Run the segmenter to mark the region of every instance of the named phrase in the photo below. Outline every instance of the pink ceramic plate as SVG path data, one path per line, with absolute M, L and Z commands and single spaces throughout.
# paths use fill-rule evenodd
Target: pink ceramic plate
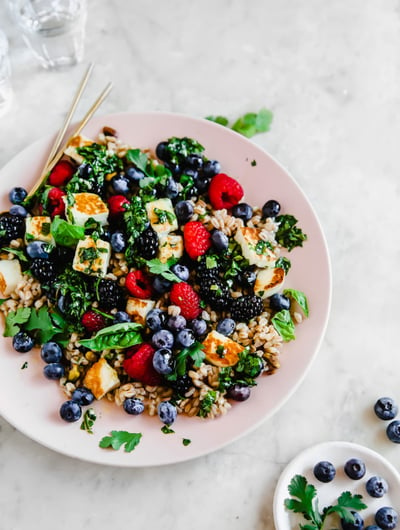
M 292 265 L 286 285 L 303 291 L 308 295 L 311 317 L 298 327 L 296 341 L 284 345 L 280 368 L 272 377 L 261 377 L 248 402 L 234 404 L 229 414 L 216 420 L 179 417 L 173 426 L 175 434 L 163 434 L 158 418 L 144 416 L 132 417 L 113 404 L 102 402 L 95 405 L 98 415 L 92 435 L 80 430 L 80 422 L 68 424 L 58 418 L 58 408 L 65 399 L 56 382 L 46 380 L 42 374 L 43 363 L 37 350 L 26 354 L 15 353 L 11 345 L 11 339 L 1 337 L 0 370 L 0 412 L 9 422 L 26 435 L 49 448 L 70 456 L 93 462 L 128 467 L 159 465 L 188 460 L 214 451 L 237 439 L 255 428 L 278 409 L 291 395 L 304 377 L 319 348 L 326 326 L 330 306 L 331 288 L 330 264 L 325 240 L 320 225 L 310 204 L 292 177 L 272 158 L 253 143 L 228 129 L 205 120 L 167 113 L 140 113 L 136 114 L 117 114 L 93 118 L 84 131 L 85 136 L 95 137 L 105 124 L 117 130 L 121 139 L 134 147 L 155 148 L 158 142 L 173 136 L 187 136 L 197 139 L 206 149 L 206 156 L 220 160 L 224 171 L 239 180 L 244 185 L 246 201 L 254 205 L 261 205 L 272 197 L 281 203 L 283 211 L 295 215 L 308 238 L 303 248 L 297 248 L 289 254 Z M 9 209 L 8 190 L 18 184 L 29 189 L 37 177 L 46 158 L 50 143 L 48 138 L 35 142 L 7 164 L 0 172 L 1 210 Z M 144 433 L 141 442 L 132 453 L 99 448 L 98 441 L 112 430 L 124 430 Z M 192 440 L 188 446 L 181 443 L 184 438 Z M 25 369 L 20 369 L 26 360 L 29 366 Z

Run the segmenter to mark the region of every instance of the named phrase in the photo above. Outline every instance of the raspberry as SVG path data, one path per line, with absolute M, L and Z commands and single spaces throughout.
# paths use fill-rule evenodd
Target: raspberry
M 81 319 L 82 324 L 89 333 L 96 333 L 105 327 L 106 327 L 106 321 L 104 316 L 92 310 L 87 310 L 83 315 Z
M 204 255 L 211 246 L 211 235 L 202 223 L 198 221 L 190 221 L 184 225 L 183 233 L 185 249 L 189 256 L 193 259 L 197 259 L 199 256 Z
M 126 350 L 126 357 L 123 363 L 123 367 L 126 373 L 133 379 L 137 380 L 146 385 L 156 386 L 162 383 L 162 378 L 158 372 L 157 373 L 153 366 L 153 357 L 155 350 L 150 344 L 143 343 Z
M 212 178 L 208 191 L 210 202 L 214 209 L 229 209 L 238 204 L 244 195 L 243 189 L 239 182 L 225 174 L 221 173 Z
M 139 270 L 135 270 L 128 273 L 126 277 L 125 287 L 131 295 L 141 299 L 147 299 L 151 297 L 152 293 L 152 287 L 149 278 L 145 275 L 143 271 Z
M 55 186 L 62 186 L 66 184 L 72 177 L 75 171 L 75 169 L 70 163 L 65 160 L 62 160 L 56 164 L 50 174 L 48 180 L 48 184 Z
M 63 198 L 66 194 L 64 191 L 56 187 L 52 187 L 48 193 L 47 198 L 51 217 L 54 218 L 56 215 L 63 216 L 65 212 L 65 204 Z
M 109 211 L 111 216 L 118 216 L 122 214 L 126 211 L 124 206 L 125 204 L 129 204 L 129 200 L 124 196 L 122 195 L 114 195 L 109 197 L 107 201 L 108 203 Z
M 200 304 L 200 298 L 199 296 L 188 283 L 182 282 L 173 284 L 170 294 L 170 299 L 171 303 L 180 307 L 182 316 L 189 320 L 195 319 L 199 315 L 201 311 Z

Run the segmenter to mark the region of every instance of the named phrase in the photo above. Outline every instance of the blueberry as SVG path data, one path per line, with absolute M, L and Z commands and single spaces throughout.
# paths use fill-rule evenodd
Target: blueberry
M 174 343 L 174 337 L 173 335 L 170 331 L 163 329 L 160 330 L 155 332 L 152 337 L 152 342 L 153 346 L 157 349 L 166 348 L 172 348 L 172 347 Z
M 194 332 L 190 329 L 186 328 L 179 331 L 176 336 L 176 343 L 184 348 L 187 348 L 193 345 L 195 341 L 195 337 Z
M 62 419 L 68 422 L 73 422 L 77 421 L 81 418 L 82 412 L 81 406 L 77 402 L 70 400 L 68 400 L 61 405 L 59 413 Z
M 114 315 L 113 325 L 114 324 L 131 322 L 131 319 L 129 315 L 124 311 L 117 311 Z
M 84 406 L 90 405 L 94 400 L 95 398 L 92 392 L 88 388 L 81 386 L 83 387 L 77 387 L 73 392 L 71 396 L 72 401 L 76 401 L 79 405 Z
M 376 525 L 369 525 L 365 527 L 364 530 L 382 530 L 381 528 Z
M 115 231 L 115 232 L 111 234 L 110 242 L 112 248 L 115 252 L 120 253 L 124 251 L 126 247 L 126 239 L 125 234 L 121 231 Z
M 179 164 L 170 162 L 167 162 L 164 164 L 166 168 L 170 170 L 170 171 L 174 177 L 179 177 L 181 174 L 181 168 Z
M 249 221 L 252 218 L 253 214 L 253 210 L 251 206 L 249 204 L 245 203 L 240 203 L 234 206 L 233 206 L 231 211 L 233 216 L 241 219 L 245 222 Z
M 166 279 L 161 276 L 156 276 L 153 281 L 153 285 L 152 283 L 153 288 L 158 294 L 162 294 L 169 291 L 171 289 L 172 283 L 171 281 Z
M 254 270 L 250 269 L 243 270 L 240 274 L 238 279 L 241 286 L 246 287 L 254 285 L 254 284 L 256 280 L 257 274 Z
M 163 161 L 167 161 L 169 157 L 169 154 L 167 149 L 168 145 L 168 142 L 164 141 L 161 141 L 156 147 L 156 155 L 159 159 Z
M 15 187 L 10 190 L 9 195 L 9 199 L 11 203 L 16 204 L 20 204 L 24 201 L 27 196 L 27 192 L 24 188 L 20 187 Z
M 387 506 L 381 508 L 376 512 L 375 517 L 375 522 L 381 529 L 386 530 L 391 530 L 395 528 L 397 524 L 398 519 L 398 515 L 396 511 L 391 507 L 385 507 Z
M 331 462 L 327 461 L 320 461 L 314 466 L 313 471 L 315 477 L 321 482 L 326 483 L 330 482 L 334 479 L 336 474 L 336 470 L 334 466 Z
M 207 330 L 207 322 L 203 319 L 198 318 L 191 321 L 190 326 L 194 333 L 197 338 L 201 337 L 206 334 Z
M 163 423 L 167 425 L 171 425 L 176 419 L 177 415 L 177 411 L 176 407 L 170 402 L 168 401 L 164 401 L 160 403 L 159 403 L 157 411 L 158 413 L 159 418 Z
M 394 419 L 398 412 L 398 407 L 392 398 L 388 397 L 380 397 L 376 402 L 374 406 L 374 410 L 377 417 L 383 420 L 390 420 Z
M 194 213 L 194 208 L 192 202 L 187 200 L 183 200 L 178 202 L 175 206 L 175 213 L 177 217 L 179 222 L 182 224 L 187 222 L 190 220 Z
M 227 250 L 229 245 L 229 239 L 227 235 L 221 231 L 219 230 L 214 230 L 211 235 L 211 240 L 214 247 L 218 252 L 223 252 Z
M 87 163 L 82 163 L 78 168 L 78 170 L 79 176 L 85 179 L 89 178 L 92 174 L 93 173 L 93 169 L 91 165 Z
M 251 391 L 249 386 L 247 384 L 241 383 L 236 383 L 230 387 L 229 388 L 227 394 L 230 398 L 236 401 L 243 401 L 247 400 L 250 396 Z
M 176 198 L 178 196 L 179 192 L 179 187 L 177 182 L 174 178 L 170 177 L 167 181 L 165 189 L 165 193 L 166 197 L 172 200 Z
M 216 331 L 222 334 L 222 335 L 229 336 L 233 333 L 236 327 L 236 323 L 233 319 L 229 318 L 225 318 L 222 320 L 217 324 Z
M 288 310 L 290 309 L 291 303 L 290 299 L 286 296 L 282 294 L 278 293 L 276 293 L 269 298 L 269 304 L 271 309 L 275 311 Z
M 395 443 L 400 443 L 400 421 L 396 420 L 393 420 L 387 427 L 386 431 L 388 439 L 391 441 Z
M 279 203 L 275 200 L 270 200 L 266 202 L 262 208 L 262 214 L 263 218 L 274 218 L 279 214 L 281 207 Z
M 188 267 L 182 264 L 178 263 L 175 264 L 171 266 L 171 271 L 181 280 L 185 282 L 189 279 L 190 272 Z
M 167 321 L 167 325 L 168 329 L 174 332 L 180 331 L 186 327 L 187 323 L 186 318 L 181 315 L 177 315 L 175 316 L 170 316 Z
M 144 412 L 144 406 L 143 401 L 137 398 L 126 398 L 124 402 L 123 403 L 123 407 L 125 411 L 129 414 L 134 415 L 139 415 Z
M 33 339 L 27 332 L 23 331 L 19 331 L 13 338 L 12 340 L 13 346 L 16 351 L 20 353 L 24 353 L 28 352 L 32 349 L 34 345 L 34 341 Z
M 49 363 L 44 366 L 43 371 L 44 374 L 46 378 L 53 380 L 57 380 L 62 378 L 65 374 L 65 370 L 64 366 L 60 363 Z
M 118 174 L 111 179 L 111 185 L 115 193 L 122 195 L 127 195 L 129 192 L 129 179 L 123 175 L 122 174 Z
M 221 167 L 220 163 L 216 160 L 207 160 L 203 165 L 203 174 L 207 177 L 211 178 L 221 172 Z
M 9 212 L 11 215 L 23 217 L 27 217 L 28 212 L 27 211 L 22 205 L 14 205 L 10 208 Z
M 343 530 L 360 530 L 364 527 L 364 522 L 361 516 L 358 512 L 352 511 L 351 510 L 351 515 L 352 513 L 354 519 L 352 523 L 343 519 L 341 519 L 341 525 Z
M 158 331 L 162 329 L 165 324 L 166 320 L 166 313 L 161 310 L 157 308 L 156 308 L 149 311 L 146 316 L 146 325 L 153 331 Z
M 364 476 L 366 471 L 366 467 L 363 461 L 357 458 L 352 458 L 345 463 L 344 470 L 348 477 L 354 480 L 359 480 Z
M 127 179 L 131 182 L 136 183 L 140 181 L 141 179 L 145 177 L 145 175 L 142 171 L 132 165 L 125 170 L 125 175 Z
M 198 170 L 202 169 L 203 165 L 203 159 L 201 155 L 197 154 L 190 154 L 184 159 L 185 168 L 189 168 L 191 169 Z
M 47 251 L 47 243 L 40 241 L 33 241 L 27 245 L 26 250 L 27 255 L 32 259 L 39 258 L 47 259 L 49 258 L 49 254 Z
M 62 347 L 57 343 L 53 341 L 42 344 L 41 352 L 41 356 L 42 360 L 46 363 L 59 363 L 63 357 Z
M 175 363 L 171 349 L 167 348 L 163 348 L 156 350 L 153 356 L 153 361 L 152 359 L 154 369 L 159 373 L 163 375 L 167 375 L 172 373 L 175 367 Z
M 373 476 L 367 481 L 366 486 L 366 490 L 368 494 L 372 497 L 377 498 L 383 497 L 383 495 L 387 493 L 388 489 L 388 485 L 386 481 L 381 477 L 377 476 Z
M 195 184 L 197 188 L 200 193 L 205 192 L 208 188 L 211 180 L 212 179 L 203 175 L 205 174 L 199 174 L 195 180 Z

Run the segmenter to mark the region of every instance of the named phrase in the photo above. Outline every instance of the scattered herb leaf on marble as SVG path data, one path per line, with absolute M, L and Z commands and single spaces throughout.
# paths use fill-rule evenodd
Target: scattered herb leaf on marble
M 273 118 L 273 114 L 270 110 L 263 108 L 258 112 L 252 112 L 246 113 L 235 120 L 230 126 L 228 118 L 220 115 L 214 116 L 211 115 L 206 117 L 206 119 L 215 123 L 228 127 L 242 135 L 250 138 L 257 134 L 267 132 L 270 128 Z

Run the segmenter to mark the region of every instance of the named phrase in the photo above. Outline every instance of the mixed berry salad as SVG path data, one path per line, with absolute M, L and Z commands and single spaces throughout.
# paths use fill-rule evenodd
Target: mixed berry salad
M 303 292 L 287 285 L 286 279 L 290 274 L 290 250 L 303 245 L 306 238 L 295 217 L 273 197 L 265 196 L 263 205 L 255 206 L 246 203 L 243 187 L 234 176 L 225 174 L 219 161 L 207 158 L 205 148 L 194 139 L 172 137 L 145 151 L 124 144 L 113 129 L 104 127 L 97 139 L 75 137 L 40 189 L 31 197 L 23 187 L 14 187 L 9 194 L 11 208 L 0 215 L 0 274 L 1 310 L 5 318 L 4 336 L 11 338 L 15 352 L 41 356 L 44 378 L 56 381 L 66 395 L 60 411 L 61 418 L 71 422 L 80 420 L 83 408 L 96 400 L 108 399 L 132 415 L 146 413 L 158 416 L 164 424 L 171 425 L 179 414 L 211 418 L 227 413 L 233 403 L 248 400 L 260 376 L 273 374 L 280 366 L 279 357 L 284 342 L 294 340 L 296 327 L 308 313 L 307 297 Z

